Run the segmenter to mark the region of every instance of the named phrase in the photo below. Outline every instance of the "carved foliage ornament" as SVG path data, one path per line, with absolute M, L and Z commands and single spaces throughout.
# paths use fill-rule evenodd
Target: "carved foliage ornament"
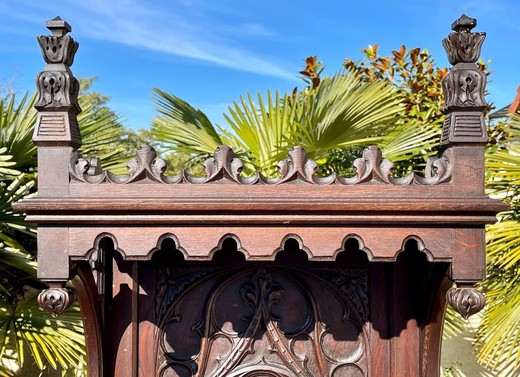
M 485 296 L 481 292 L 476 289 L 467 287 L 463 287 L 459 288 L 451 288 L 447 293 L 447 300 L 450 306 L 452 306 L 462 317 L 466 319 L 482 310 L 485 305 Z
M 74 302 L 76 298 L 76 290 L 72 288 L 64 287 L 66 288 L 51 288 L 43 290 L 38 296 L 37 301 L 39 306 L 44 309 L 51 313 L 54 317 L 58 317 L 60 315 L 69 308 Z
M 392 176 L 393 162 L 387 159 L 383 158 L 381 150 L 375 146 L 371 146 L 365 149 L 361 158 L 356 159 L 353 163 L 355 175 L 351 177 L 341 177 L 333 173 L 326 177 L 319 177 L 315 175 L 317 164 L 314 160 L 308 158 L 304 149 L 300 147 L 295 147 L 289 152 L 288 158 L 278 163 L 279 177 L 269 178 L 257 173 L 247 177 L 242 175 L 243 164 L 241 160 L 235 157 L 231 148 L 224 144 L 216 149 L 214 156 L 204 162 L 206 177 L 195 177 L 190 175 L 184 170 L 174 176 L 165 176 L 166 162 L 157 156 L 156 150 L 149 146 L 144 146 L 138 149 L 136 156 L 127 162 L 128 174 L 121 176 L 116 175 L 108 171 L 103 171 L 97 158 L 86 159 L 82 157 L 78 151 L 74 151 L 71 156 L 70 175 L 74 180 L 86 183 L 107 183 L 125 184 L 142 181 L 171 184 L 184 183 L 201 184 L 205 183 L 225 181 L 243 184 L 279 184 L 294 181 L 313 184 L 337 184 L 348 185 L 366 183 L 401 185 L 408 185 L 412 184 L 429 185 L 438 184 L 449 181 L 451 177 L 451 150 L 447 149 L 440 158 L 431 158 L 428 162 L 424 178 L 412 172 L 404 177 L 396 178 Z
M 484 91 L 487 79 L 485 74 L 479 70 L 474 63 L 479 59 L 482 44 L 485 38 L 485 33 L 472 33 L 470 30 L 476 26 L 476 19 L 470 18 L 463 14 L 460 18 L 453 23 L 452 28 L 455 31 L 443 40 L 443 45 L 447 53 L 450 63 L 455 66 L 442 81 L 442 85 L 445 101 L 444 112 L 468 108 L 472 110 L 482 110 L 486 108 L 487 104 L 484 98 Z
M 77 102 L 77 98 L 80 86 L 78 80 L 67 71 L 62 72 L 58 71 L 42 71 L 37 75 L 38 99 L 35 106 L 38 110 L 42 110 L 50 108 L 67 110 L 72 109 L 76 114 L 82 111 L 81 110 Z
M 43 58 L 48 65 L 43 71 L 39 73 L 36 80 L 39 96 L 35 106 L 38 110 L 53 109 L 58 109 L 65 110 L 72 109 L 76 114 L 81 111 L 77 102 L 77 98 L 79 91 L 79 82 L 72 74 L 69 68 L 73 63 L 75 54 L 77 52 L 79 45 L 71 36 L 66 34 L 71 31 L 70 25 L 66 22 L 58 17 L 54 19 L 46 22 L 47 28 L 52 31 L 52 35 L 48 36 L 38 36 L 37 39 L 40 46 Z
M 483 110 L 487 107 L 487 103 L 484 98 L 485 91 L 485 87 L 487 79 L 485 73 L 475 69 L 453 69 L 442 81 L 442 85 L 445 96 L 445 105 L 443 110 L 451 109 L 453 110 L 458 108 L 463 109 L 469 107 L 476 110 Z
M 38 42 L 42 51 L 42 55 L 46 63 L 51 64 L 64 64 L 69 67 L 73 65 L 75 54 L 79 47 L 79 43 L 75 41 L 70 35 L 56 36 L 42 36 L 37 37 Z
M 479 58 L 481 50 L 481 47 L 486 36 L 485 32 L 472 33 L 471 31 L 477 24 L 477 20 L 474 18 L 470 18 L 464 14 L 452 24 L 452 29 L 454 32 L 449 34 L 449 36 L 443 40 L 443 45 L 447 53 L 450 64 L 455 65 L 459 63 L 475 63 Z

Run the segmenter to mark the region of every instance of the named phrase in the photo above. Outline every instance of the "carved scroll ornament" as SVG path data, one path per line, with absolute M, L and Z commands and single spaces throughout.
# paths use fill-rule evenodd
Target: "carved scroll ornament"
M 255 184 L 279 184 L 295 181 L 319 185 L 334 184 L 349 185 L 366 183 L 398 185 L 433 185 L 449 181 L 451 177 L 451 150 L 447 149 L 440 158 L 431 158 L 427 165 L 425 177 L 412 173 L 402 177 L 393 177 L 392 172 L 394 165 L 390 160 L 383 158 L 381 150 L 375 146 L 370 146 L 365 149 L 362 157 L 354 160 L 353 165 L 356 174 L 351 177 L 341 177 L 333 173 L 326 177 L 319 177 L 315 174 L 318 164 L 313 160 L 308 158 L 304 148 L 296 147 L 289 151 L 288 158 L 278 163 L 279 177 L 273 178 L 268 178 L 257 172 L 250 176 L 242 176 L 243 162 L 234 156 L 232 149 L 228 146 L 222 145 L 216 149 L 213 157 L 204 162 L 206 177 L 193 177 L 184 170 L 174 176 L 165 176 L 166 162 L 157 156 L 156 150 L 149 146 L 144 146 L 139 148 L 135 157 L 129 160 L 127 166 L 129 174 L 120 176 L 101 169 L 99 159 L 95 158 L 88 160 L 75 150 L 71 156 L 70 174 L 73 179 L 84 183 L 108 183 L 125 184 L 142 181 L 171 184 L 185 183 L 200 184 L 221 181 L 225 181 L 248 185 Z

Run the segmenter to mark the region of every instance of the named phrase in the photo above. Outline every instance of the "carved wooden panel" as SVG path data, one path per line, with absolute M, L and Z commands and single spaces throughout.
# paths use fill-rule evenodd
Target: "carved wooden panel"
M 317 267 L 303 269 L 277 266 L 273 264 L 249 264 L 244 267 L 225 268 L 209 267 L 164 267 L 158 270 L 155 300 L 158 328 L 156 340 L 157 356 L 156 377 L 218 376 L 274 376 L 278 377 L 305 376 L 357 377 L 369 375 L 369 347 L 366 327 L 369 319 L 368 290 L 368 270 L 339 267 Z

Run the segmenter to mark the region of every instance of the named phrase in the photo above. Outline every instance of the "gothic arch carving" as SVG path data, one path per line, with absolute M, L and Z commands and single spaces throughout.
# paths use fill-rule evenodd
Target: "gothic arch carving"
M 359 300 L 353 296 L 355 292 L 367 294 L 368 286 L 348 287 L 359 282 L 348 277 L 354 272 L 361 276 L 366 270 L 352 272 L 348 269 L 317 267 L 310 272 L 299 268 L 260 265 L 249 262 L 245 265 L 232 269 L 219 269 L 214 267 L 200 268 L 191 271 L 182 267 L 176 272 L 170 269 L 170 273 L 178 276 L 161 276 L 159 283 L 162 288 L 156 310 L 158 318 L 156 377 L 182 376 L 180 369 L 194 376 L 257 376 L 260 370 L 265 371 L 261 376 L 336 376 L 339 370 L 356 370 L 363 376 L 368 375 L 369 353 L 366 325 L 368 318 L 367 300 Z M 174 335 L 180 332 L 186 335 L 181 340 Z M 327 310 L 323 309 L 323 300 L 327 300 Z M 300 311 L 288 310 L 298 306 Z
M 279 253 L 284 251 L 286 247 L 287 242 L 291 240 L 295 241 L 297 244 L 299 249 L 304 252 L 305 256 L 306 256 L 307 260 L 315 260 L 311 250 L 307 247 L 305 245 L 303 241 L 302 237 L 295 233 L 289 233 L 284 236 L 280 242 L 280 246 L 274 250 L 270 259 L 274 261 Z
M 175 234 L 171 233 L 164 233 L 158 238 L 156 246 L 149 251 L 145 258 L 147 260 L 151 260 L 155 254 L 157 252 L 163 248 L 163 244 L 165 240 L 170 240 L 174 243 L 175 247 L 175 249 L 179 251 L 183 256 L 185 260 L 190 257 L 189 256 L 185 249 L 181 246 L 179 240 Z
M 444 260 L 444 258 L 440 259 L 435 257 L 431 251 L 427 248 L 424 241 L 419 236 L 415 235 L 410 235 L 403 240 L 401 248 L 396 254 L 393 261 L 397 260 L 398 256 L 403 252 L 404 252 L 409 242 L 414 242 L 417 248 L 417 250 L 425 255 L 428 262 L 445 261 L 449 262 L 451 260 Z
M 230 239 L 232 239 L 236 244 L 237 252 L 239 252 L 243 254 L 246 260 L 250 260 L 250 255 L 248 251 L 244 248 L 243 249 L 242 243 L 240 239 L 236 234 L 230 233 L 225 233 L 219 240 L 217 246 L 210 250 L 208 254 L 208 259 L 213 259 L 215 255 L 218 251 L 222 250 L 224 246 L 224 242 L 225 242 Z
M 335 261 L 340 253 L 348 253 L 347 246 L 347 242 L 350 240 L 355 240 L 358 245 L 358 249 L 366 254 L 368 261 L 373 261 L 374 255 L 370 249 L 366 245 L 362 237 L 354 233 L 350 233 L 342 239 L 341 247 L 336 250 L 333 255 Z

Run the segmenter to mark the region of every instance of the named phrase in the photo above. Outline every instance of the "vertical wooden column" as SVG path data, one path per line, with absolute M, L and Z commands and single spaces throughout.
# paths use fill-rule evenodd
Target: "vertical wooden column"
M 481 47 L 485 38 L 485 33 L 471 31 L 477 24 L 476 19 L 463 15 L 452 24 L 452 32 L 442 42 L 447 53 L 449 62 L 454 66 L 442 82 L 445 104 L 443 111 L 446 115 L 442 136 L 441 145 L 451 149 L 453 169 L 452 183 L 454 194 L 463 200 L 469 197 L 484 197 L 485 163 L 485 146 L 488 140 L 484 119 L 484 111 L 487 106 L 484 96 L 485 92 L 486 76 L 475 64 L 480 57 Z M 471 286 L 485 277 L 485 230 L 483 226 L 456 229 L 456 250 L 454 250 L 451 278 L 458 284 L 458 288 L 451 289 L 447 295 L 448 302 L 462 315 L 466 317 L 482 309 L 485 301 L 484 296 Z
M 68 195 L 70 158 L 72 150 L 81 146 L 81 138 L 76 116 L 81 110 L 78 104 L 79 83 L 70 70 L 74 57 L 79 45 L 67 33 L 72 30 L 68 23 L 58 17 L 45 23 L 52 35 L 38 36 L 38 40 L 46 66 L 36 77 L 38 96 L 35 106 L 38 111 L 37 121 L 32 141 L 38 146 L 38 197 L 60 198 Z M 38 277 L 49 284 L 50 288 L 42 292 L 39 297 L 39 304 L 53 314 L 58 315 L 69 307 L 74 298 L 74 291 L 63 287 L 69 278 L 69 260 L 68 227 L 48 226 L 38 227 Z

